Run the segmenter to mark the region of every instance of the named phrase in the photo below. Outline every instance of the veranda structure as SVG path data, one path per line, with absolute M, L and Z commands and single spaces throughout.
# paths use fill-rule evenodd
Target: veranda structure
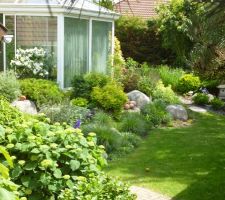
M 1 43 L 0 58 L 0 70 L 7 70 L 10 64 L 10 62 L 15 56 L 16 49 L 20 48 L 24 49 L 38 47 L 44 48 L 53 54 L 54 59 L 52 60 L 57 70 L 57 81 L 62 88 L 71 86 L 71 81 L 74 75 L 79 74 L 83 74 L 89 72 L 99 72 L 106 73 L 110 55 L 113 55 L 114 35 L 114 20 L 120 16 L 114 12 L 99 6 L 87 0 L 4 0 L 0 0 L 0 20 L 9 30 L 8 34 L 14 35 L 13 43 L 7 44 Z

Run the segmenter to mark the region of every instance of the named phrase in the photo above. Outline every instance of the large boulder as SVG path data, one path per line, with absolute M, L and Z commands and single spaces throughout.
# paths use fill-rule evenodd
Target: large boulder
M 178 120 L 187 121 L 188 119 L 188 114 L 186 110 L 183 106 L 179 105 L 169 105 L 168 107 L 167 105 L 166 111 L 170 113 L 174 120 Z
M 17 108 L 22 112 L 33 115 L 37 114 L 37 109 L 35 105 L 32 101 L 28 100 L 20 101 L 16 100 L 18 101 L 14 101 L 12 104 L 12 106 L 16 107 Z
M 128 93 L 127 94 L 128 97 L 130 101 L 134 101 L 136 102 L 136 106 L 140 109 L 147 104 L 152 102 L 150 97 L 149 97 L 143 93 L 137 90 L 134 90 Z

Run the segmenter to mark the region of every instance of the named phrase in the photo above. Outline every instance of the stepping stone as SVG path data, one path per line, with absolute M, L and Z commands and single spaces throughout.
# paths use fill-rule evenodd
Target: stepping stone
M 130 189 L 130 190 L 132 193 L 137 195 L 137 200 L 171 200 L 171 198 L 167 197 L 164 196 L 160 194 L 144 188 L 135 186 L 131 186 Z
M 194 112 L 201 113 L 206 113 L 207 111 L 207 109 L 201 107 L 195 106 L 189 106 L 189 109 Z

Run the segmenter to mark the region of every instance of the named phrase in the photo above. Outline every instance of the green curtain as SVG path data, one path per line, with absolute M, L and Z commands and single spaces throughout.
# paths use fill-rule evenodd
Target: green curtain
M 111 56 L 111 50 L 112 24 L 111 22 L 93 21 L 92 27 L 92 71 L 95 72 L 102 73 L 106 73 L 107 71 L 107 66 L 109 59 L 110 54 Z
M 71 86 L 71 82 L 74 76 L 77 75 L 84 74 L 88 72 L 88 24 L 88 20 L 72 18 L 65 17 L 65 31 L 64 42 L 65 40 L 64 47 L 64 87 L 69 87 Z

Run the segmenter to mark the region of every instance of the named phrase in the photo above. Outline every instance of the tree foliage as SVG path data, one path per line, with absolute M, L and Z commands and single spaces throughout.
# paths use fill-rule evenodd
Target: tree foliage
M 174 52 L 176 54 L 178 63 L 191 67 L 202 76 L 209 78 L 213 78 L 215 77 L 220 78 L 224 76 L 225 72 L 225 50 L 224 46 L 225 32 L 225 3 L 221 1 L 208 1 L 186 0 L 172 0 L 171 3 L 162 5 L 158 9 L 159 18 L 157 19 L 158 23 L 159 31 L 163 39 L 163 45 Z

